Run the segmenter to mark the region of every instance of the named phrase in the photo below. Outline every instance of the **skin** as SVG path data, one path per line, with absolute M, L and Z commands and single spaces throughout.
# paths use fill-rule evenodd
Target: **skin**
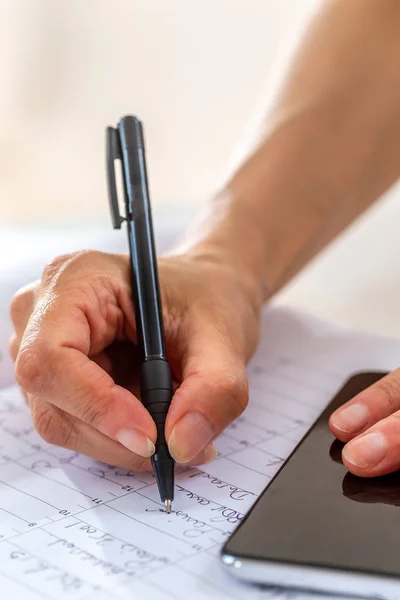
M 400 119 L 400 35 L 400 3 L 396 0 L 332 0 L 323 2 L 296 51 L 280 90 L 268 110 L 258 135 L 259 140 L 179 246 L 159 261 L 167 345 L 176 387 L 165 430 L 171 452 L 179 463 L 196 464 L 216 457 L 211 441 L 246 408 L 248 393 L 245 366 L 258 342 L 261 307 L 347 226 L 395 182 L 399 175 Z M 132 344 L 135 340 L 134 314 L 130 298 L 127 256 L 88 252 L 57 258 L 45 270 L 41 281 L 17 293 L 10 309 L 16 332 L 10 343 L 17 381 L 26 394 L 36 428 L 47 441 L 131 469 L 148 469 L 155 436 L 155 425 L 138 399 L 131 366 L 136 364 Z M 400 370 L 395 371 L 332 415 L 330 425 L 335 436 L 345 443 L 343 461 L 352 473 L 367 477 L 384 474 L 400 468 Z
M 149 469 L 156 429 L 151 417 L 137 398 L 137 373 L 131 372 L 136 358 L 132 344 L 135 340 L 135 317 L 130 295 L 129 261 L 126 256 L 87 252 L 57 258 L 46 268 L 41 281 L 22 290 L 14 299 L 11 309 L 15 332 L 10 344 L 11 353 L 16 362 L 16 378 L 26 394 L 36 428 L 45 441 L 84 453 L 102 461 L 137 470 Z M 248 394 L 245 364 L 253 352 L 258 336 L 259 306 L 250 301 L 252 293 L 245 279 L 238 283 L 234 269 L 201 257 L 183 255 L 160 260 L 159 268 L 165 317 L 165 332 L 168 355 L 177 389 L 171 405 L 166 426 L 171 451 L 179 463 L 201 464 L 217 455 L 210 442 L 246 407 Z M 216 291 L 212 298 L 209 294 L 210 285 Z

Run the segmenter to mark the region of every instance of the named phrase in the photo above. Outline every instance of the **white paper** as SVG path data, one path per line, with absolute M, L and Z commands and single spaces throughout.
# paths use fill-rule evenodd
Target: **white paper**
M 83 456 L 46 444 L 35 432 L 28 412 L 16 387 L 0 391 L 0 597 L 16 600 L 67 599 L 225 600 L 229 599 L 306 598 L 312 597 L 276 589 L 264 590 L 236 582 L 222 568 L 219 561 L 219 548 L 243 517 L 288 455 L 326 405 L 345 378 L 360 369 L 389 370 L 396 367 L 400 358 L 400 342 L 336 329 L 291 310 L 274 307 L 265 313 L 261 343 L 249 366 L 250 403 L 244 414 L 220 436 L 216 443 L 220 455 L 214 463 L 176 475 L 176 499 L 170 516 L 163 511 L 152 474 L 135 473 L 94 461 Z

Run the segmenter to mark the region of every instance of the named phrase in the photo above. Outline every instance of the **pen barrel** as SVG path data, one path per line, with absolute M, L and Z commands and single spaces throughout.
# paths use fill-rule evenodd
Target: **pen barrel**
M 161 452 L 170 458 L 165 436 L 165 424 L 170 404 L 173 396 L 172 379 L 169 365 L 167 361 L 162 359 L 153 359 L 147 361 L 142 364 L 140 378 L 140 383 L 141 401 L 152 417 L 156 425 L 157 430 L 156 451 Z
M 170 454 L 165 436 L 165 424 L 173 393 L 171 372 L 166 357 L 163 320 L 160 290 L 146 167 L 143 128 L 139 120 L 132 116 L 126 116 L 118 123 L 119 143 L 117 149 L 114 138 L 109 141 L 111 159 L 117 155 L 121 158 L 124 184 L 125 206 L 129 245 L 132 280 L 132 287 L 135 310 L 137 341 L 143 360 L 140 377 L 141 401 L 154 420 L 157 431 L 155 451 L 151 459 L 160 495 L 163 501 L 171 501 L 174 496 L 174 461 Z M 114 176 L 111 172 L 111 195 L 113 215 L 115 210 L 115 193 Z
M 126 199 L 128 202 L 128 211 L 135 219 L 144 211 L 149 209 L 149 195 L 147 171 L 146 164 L 144 139 L 142 125 L 140 121 L 134 117 L 126 117 L 124 125 L 123 136 L 121 137 L 122 149 L 122 156 L 129 154 L 129 165 L 125 167 L 129 182 L 129 187 Z
M 147 177 L 143 131 L 140 121 L 134 117 L 129 116 L 122 118 L 118 126 L 124 177 L 126 216 L 130 249 L 138 344 L 143 353 L 143 358 L 147 360 L 154 357 L 165 358 L 164 330 L 159 281 L 155 243 Z

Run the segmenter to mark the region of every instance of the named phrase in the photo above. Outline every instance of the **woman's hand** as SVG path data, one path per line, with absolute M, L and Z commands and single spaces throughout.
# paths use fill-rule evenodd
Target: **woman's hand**
M 11 312 L 15 333 L 10 342 L 10 351 L 15 362 L 15 376 L 27 398 L 37 431 L 47 442 L 77 451 L 102 461 L 137 470 L 149 469 L 156 438 L 156 428 L 152 418 L 138 399 L 137 372 L 139 364 L 135 347 L 135 318 L 131 298 L 129 264 L 127 256 L 88 251 L 57 258 L 45 270 L 41 281 L 21 290 L 12 301 Z M 180 255 L 159 260 L 159 268 L 167 351 L 176 387 L 166 424 L 166 434 L 171 453 L 178 463 L 200 464 L 217 456 L 212 442 L 245 408 L 248 398 L 245 364 L 255 348 L 258 338 L 260 301 L 250 281 L 238 271 L 211 257 Z
M 330 428 L 337 438 L 346 443 L 342 455 L 345 466 L 355 475 L 365 477 L 373 477 L 387 474 L 400 468 L 400 368 L 380 380 L 333 413 L 330 419 Z

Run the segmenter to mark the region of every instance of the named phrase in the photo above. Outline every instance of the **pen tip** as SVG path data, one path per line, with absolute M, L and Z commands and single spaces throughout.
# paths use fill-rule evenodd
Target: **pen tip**
M 170 499 L 166 499 L 164 502 L 166 509 L 166 511 L 168 514 L 171 513 L 171 501 Z

